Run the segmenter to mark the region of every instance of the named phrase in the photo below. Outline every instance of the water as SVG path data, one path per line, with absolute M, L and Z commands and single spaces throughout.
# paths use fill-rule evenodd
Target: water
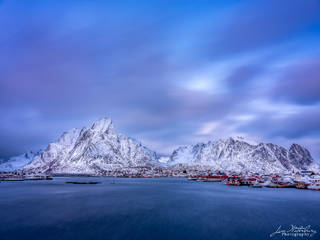
M 50 239 L 67 240 L 112 239 L 136 239 L 143 240 L 159 239 L 163 240 L 172 239 L 187 239 L 229 240 L 244 239 L 248 240 L 277 239 L 320 239 L 320 192 L 294 189 L 281 189 L 237 187 L 227 186 L 220 183 L 202 183 L 179 178 L 135 179 L 89 178 L 56 178 L 50 181 L 0 182 L 0 240 L 23 239 L 43 240 Z M 305 226 L 309 225 L 318 232 L 312 237 L 295 237 L 281 238 L 278 234 L 270 239 L 270 235 L 280 226 L 287 229 L 292 225 Z M 102 181 L 100 185 L 82 185 L 64 184 L 70 181 Z

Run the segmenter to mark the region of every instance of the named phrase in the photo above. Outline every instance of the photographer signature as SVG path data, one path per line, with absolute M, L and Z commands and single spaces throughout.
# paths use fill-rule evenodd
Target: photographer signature
M 273 237 L 278 234 L 284 237 L 311 237 L 317 233 L 317 231 L 312 229 L 310 225 L 305 226 L 299 226 L 291 225 L 291 228 L 286 230 L 287 229 L 282 229 L 282 228 L 281 224 L 276 231 L 274 233 L 270 234 L 270 237 Z

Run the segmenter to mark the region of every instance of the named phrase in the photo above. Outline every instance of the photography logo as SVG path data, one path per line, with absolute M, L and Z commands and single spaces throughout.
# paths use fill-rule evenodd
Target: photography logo
M 271 234 L 270 235 L 271 238 L 276 236 L 287 237 L 302 237 L 304 238 L 309 237 L 313 237 L 317 232 L 316 230 L 312 229 L 310 225 L 305 226 L 301 226 L 291 225 L 291 228 L 287 229 L 283 229 L 282 226 L 279 226 L 277 230 Z

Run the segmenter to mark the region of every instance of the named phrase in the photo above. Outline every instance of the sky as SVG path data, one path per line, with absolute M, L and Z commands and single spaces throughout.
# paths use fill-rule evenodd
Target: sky
M 275 143 L 288 148 L 293 142 L 308 148 L 316 160 L 320 161 L 320 0 L 266 0 L 256 1 L 172 0 L 72 1 L 66 0 L 56 1 L 38 0 L 30 1 L 0 0 L 0 159 L 45 147 L 59 137 L 63 131 L 76 127 L 88 126 L 101 117 L 111 117 L 118 131 L 139 140 L 145 145 L 160 154 L 167 155 L 179 146 L 234 136 L 241 136 L 251 141 Z

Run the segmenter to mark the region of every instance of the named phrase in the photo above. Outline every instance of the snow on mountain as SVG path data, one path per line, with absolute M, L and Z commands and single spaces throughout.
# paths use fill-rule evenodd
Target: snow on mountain
M 102 118 L 93 124 L 90 128 L 72 129 L 66 132 L 55 142 L 50 144 L 47 148 L 41 155 L 36 157 L 32 162 L 22 169 L 26 171 L 46 173 L 61 173 L 84 174 L 100 174 L 104 172 L 125 167 L 134 167 L 153 166 L 158 163 L 156 154 L 145 147 L 140 143 L 134 140 L 116 132 L 111 119 L 107 118 Z
M 289 150 L 289 160 L 292 165 L 298 169 L 306 169 L 314 170 L 319 169 L 319 165 L 312 157 L 309 151 L 306 149 L 297 144 L 292 144 Z
M 63 133 L 57 141 L 49 144 L 45 151 L 33 155 L 29 154 L 22 155 L 11 159 L 7 162 L 0 165 L 0 171 L 10 171 L 22 168 L 25 172 L 36 173 L 87 174 L 104 175 L 112 175 L 120 171 L 137 171 L 142 168 L 154 169 L 163 167 L 168 169 L 179 170 L 180 167 L 185 167 L 204 170 L 214 170 L 244 172 L 269 173 L 278 173 L 291 171 L 310 170 L 320 172 L 319 164 L 314 161 L 308 150 L 297 144 L 292 144 L 288 150 L 280 146 L 270 143 L 251 143 L 240 137 L 223 139 L 217 141 L 186 146 L 176 149 L 169 158 L 165 157 L 158 159 L 156 153 L 150 150 L 137 141 L 118 133 L 115 129 L 111 119 L 107 118 L 102 118 L 88 128 L 77 129 L 75 128 Z
M 216 142 L 201 143 L 178 148 L 172 154 L 168 163 L 171 166 L 178 164 L 191 167 L 198 166 L 202 168 L 206 166 L 216 170 L 242 172 L 271 173 L 277 173 L 295 170 L 310 170 L 319 171 L 320 169 L 319 164 L 316 163 L 311 156 L 308 150 L 297 144 L 292 144 L 289 150 L 271 143 L 250 144 L 243 139 L 239 138 L 228 138 L 215 141 Z
M 168 163 L 168 162 L 170 159 L 170 157 L 163 156 L 161 157 L 157 160 L 161 163 Z
M 41 154 L 41 150 L 37 151 L 30 151 L 24 154 L 22 154 L 18 156 L 12 157 L 7 161 L 2 161 L 2 163 L 0 165 L 0 172 L 9 172 L 17 170 L 23 167 L 28 164 L 37 156 Z

